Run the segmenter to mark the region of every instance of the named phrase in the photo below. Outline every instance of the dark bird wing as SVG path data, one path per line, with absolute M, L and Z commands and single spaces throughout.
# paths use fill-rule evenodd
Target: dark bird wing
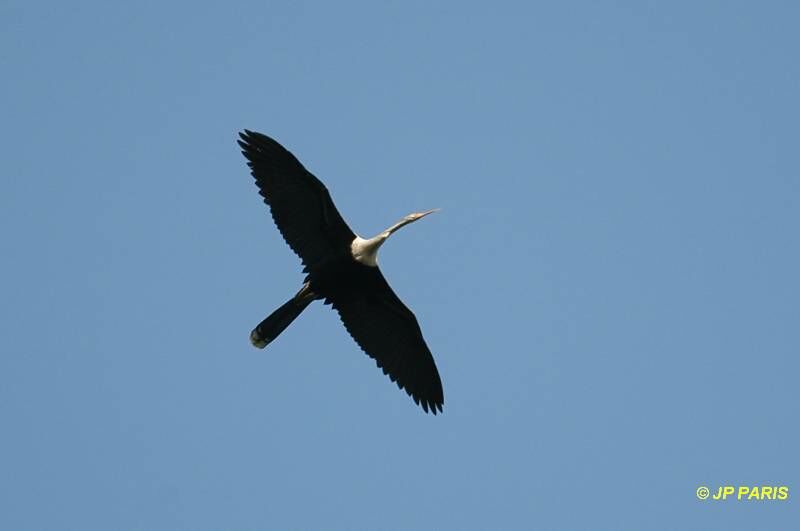
M 257 132 L 245 130 L 240 136 L 238 143 L 242 149 L 264 202 L 269 206 L 275 223 L 287 243 L 301 259 L 307 271 L 316 264 L 350 246 L 355 235 L 338 212 L 325 185 L 306 169 L 292 154 L 273 139 Z
M 435 414 L 442 409 L 444 401 L 441 379 L 431 353 L 423 338 L 417 319 L 392 290 L 377 267 L 363 266 L 365 271 L 358 286 L 347 293 L 331 297 L 330 301 L 339 314 L 344 326 L 356 342 L 399 387 L 405 390 L 426 412 L 431 411 Z

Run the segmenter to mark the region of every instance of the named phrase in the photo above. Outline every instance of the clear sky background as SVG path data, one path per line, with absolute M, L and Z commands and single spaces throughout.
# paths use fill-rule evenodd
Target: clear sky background
M 800 519 L 799 369 L 800 87 L 800 9 L 796 2 L 232 2 L 22 2 L 0 2 L 1 291 L 0 320 L 0 528 L 7 530 L 522 529 L 791 529 Z M 409 212 L 438 207 L 443 211 L 400 231 L 381 251 L 382 269 L 400 297 L 416 312 L 445 383 L 445 414 L 427 416 L 360 352 L 329 308 L 316 303 L 264 352 L 249 345 L 249 330 L 301 286 L 301 265 L 276 231 L 234 141 L 243 127 L 274 135 L 325 183 L 354 231 L 370 237 Z M 789 501 L 698 501 L 694 492 L 700 485 L 788 485 Z

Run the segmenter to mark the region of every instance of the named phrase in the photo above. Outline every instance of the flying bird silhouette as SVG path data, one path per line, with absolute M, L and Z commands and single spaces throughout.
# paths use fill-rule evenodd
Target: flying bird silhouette
M 346 329 L 363 351 L 376 361 L 377 365 L 426 412 L 441 413 L 444 400 L 441 380 L 431 352 L 426 344 L 416 318 L 389 286 L 378 266 L 377 255 L 380 246 L 397 230 L 436 211 L 431 210 L 409 214 L 373 238 L 363 239 L 352 231 L 337 210 L 325 185 L 306 169 L 292 154 L 273 139 L 260 133 L 245 130 L 240 136 L 239 144 L 265 203 L 269 206 L 274 222 L 288 245 L 301 258 L 306 276 L 303 286 L 295 295 L 266 318 L 251 331 L 250 340 L 255 347 L 263 348 L 275 339 L 313 301 L 322 300 L 337 311 Z

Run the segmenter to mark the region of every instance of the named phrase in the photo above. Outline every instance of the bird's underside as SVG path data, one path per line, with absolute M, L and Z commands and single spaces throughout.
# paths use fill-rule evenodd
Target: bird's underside
M 274 140 L 261 134 L 245 130 L 239 142 L 264 201 L 270 208 L 273 219 L 286 242 L 301 259 L 307 274 L 305 283 L 298 293 L 259 324 L 251 333 L 251 340 L 256 347 L 263 348 L 273 340 L 314 300 L 322 300 L 335 309 L 348 332 L 356 342 L 399 387 L 404 390 L 427 412 L 442 411 L 444 399 L 440 377 L 431 353 L 425 342 L 415 316 L 399 299 L 385 280 L 375 260 L 377 249 L 395 230 L 432 212 L 411 214 L 371 240 L 363 240 L 355 235 L 340 215 L 324 185 L 301 165 L 297 159 Z

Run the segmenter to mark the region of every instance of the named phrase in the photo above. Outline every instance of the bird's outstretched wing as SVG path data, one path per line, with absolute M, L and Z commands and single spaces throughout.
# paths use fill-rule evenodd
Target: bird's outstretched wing
M 264 201 L 270 208 L 275 223 L 287 243 L 301 259 L 307 272 L 326 258 L 339 253 L 344 248 L 348 248 L 355 235 L 338 212 L 325 185 L 306 169 L 292 154 L 273 139 L 257 132 L 245 130 L 240 136 L 239 144 L 251 170 Z
M 444 401 L 442 383 L 432 355 L 424 340 L 417 319 L 392 290 L 377 267 L 364 266 L 363 283 L 347 293 L 331 297 L 330 301 L 339 314 L 344 326 L 356 342 L 399 387 L 404 390 L 427 412 L 441 412 Z

